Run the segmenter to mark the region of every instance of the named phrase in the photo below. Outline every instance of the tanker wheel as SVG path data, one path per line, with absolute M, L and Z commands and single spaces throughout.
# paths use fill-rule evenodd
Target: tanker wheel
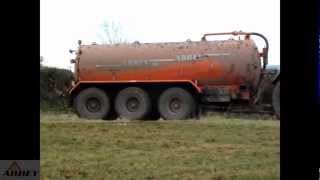
M 280 120 L 280 81 L 278 81 L 273 91 L 272 100 L 272 102 L 273 108 L 278 119 Z
M 102 119 L 107 116 L 110 110 L 110 101 L 108 96 L 103 90 L 96 88 L 89 88 L 80 92 L 75 99 L 75 108 L 77 112 L 77 113 L 81 118 L 92 119 Z
M 120 91 L 117 96 L 115 102 L 115 109 L 118 114 L 121 118 L 123 118 L 131 120 L 139 120 L 143 119 L 149 114 L 151 107 L 151 101 L 149 96 L 143 89 L 135 87 L 130 87 Z
M 171 120 L 175 119 L 178 120 L 186 119 L 192 117 L 196 109 L 195 102 L 191 94 L 187 91 L 181 88 L 169 88 L 161 94 L 158 105 L 158 109 L 162 118 L 167 120 Z

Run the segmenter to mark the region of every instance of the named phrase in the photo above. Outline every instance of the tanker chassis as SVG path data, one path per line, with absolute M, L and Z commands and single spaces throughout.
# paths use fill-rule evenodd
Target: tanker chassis
M 234 32 L 205 34 L 200 41 L 153 43 L 142 43 L 136 42 L 128 44 L 96 45 L 82 45 L 80 40 L 78 50 L 70 50 L 71 53 L 76 53 L 76 58 L 70 61 L 74 64 L 74 82 L 68 91 L 72 100 L 70 103 L 80 117 L 88 119 L 109 119 L 119 117 L 133 120 L 144 119 L 157 119 L 161 117 L 165 119 L 186 119 L 195 117 L 203 107 L 216 107 L 227 108 L 234 104 L 241 103 L 249 106 L 259 104 L 262 92 L 261 83 L 264 77 L 265 68 L 268 63 L 268 55 L 269 45 L 267 39 L 259 33 L 240 32 Z M 275 113 L 280 119 L 280 72 L 273 80 L 274 87 L 272 98 L 272 105 Z M 207 36 L 217 36 L 226 35 L 236 36 L 240 39 L 231 38 L 227 40 L 211 41 L 207 40 Z M 260 53 L 258 48 L 253 40 L 252 36 L 263 38 L 265 46 Z

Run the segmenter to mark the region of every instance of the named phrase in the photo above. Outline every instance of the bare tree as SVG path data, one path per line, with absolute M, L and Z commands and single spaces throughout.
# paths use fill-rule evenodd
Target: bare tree
M 101 27 L 101 33 L 98 33 L 98 36 L 101 41 L 102 44 L 112 44 L 125 43 L 127 42 L 126 39 L 123 38 L 122 28 L 120 24 L 112 21 L 110 22 L 105 20 L 102 24 Z

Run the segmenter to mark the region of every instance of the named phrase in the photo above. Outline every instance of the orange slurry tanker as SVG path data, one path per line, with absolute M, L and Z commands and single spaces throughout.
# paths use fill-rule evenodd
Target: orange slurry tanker
M 129 119 L 156 119 L 160 117 L 164 119 L 185 119 L 194 117 L 204 108 L 216 107 L 227 108 L 236 103 L 249 105 L 258 104 L 261 98 L 261 83 L 268 60 L 268 53 L 269 47 L 267 39 L 262 35 L 257 33 L 231 32 L 229 33 L 221 33 L 205 34 L 200 41 L 173 42 L 159 43 L 142 43 L 136 42 L 129 44 L 97 45 L 82 45 L 80 40 L 78 50 L 70 50 L 71 53 L 76 53 L 76 58 L 70 61 L 74 64 L 74 82 L 69 91 L 72 101 L 71 103 L 80 117 L 90 119 L 105 119 L 118 117 Z M 280 74 L 273 79 L 275 85 L 272 102 L 273 108 L 279 118 L 280 112 L 280 99 L 279 95 L 280 85 Z M 239 36 L 238 40 L 233 39 L 218 41 L 208 41 L 206 37 L 220 35 Z M 266 46 L 260 52 L 252 38 L 254 36 L 262 38 Z

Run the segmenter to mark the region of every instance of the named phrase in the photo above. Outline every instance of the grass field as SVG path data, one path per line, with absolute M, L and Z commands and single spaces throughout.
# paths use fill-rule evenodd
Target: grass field
M 41 179 L 54 179 L 58 180 L 69 179 L 87 179 L 91 180 L 126 179 L 158 179 L 210 179 L 214 180 L 233 179 L 241 179 L 245 180 L 256 179 L 279 179 L 279 121 L 271 119 L 256 120 L 240 117 L 226 117 L 218 115 L 203 118 L 199 120 L 171 121 L 132 121 L 118 120 L 114 121 L 82 120 L 71 114 L 60 114 L 41 113 Z

